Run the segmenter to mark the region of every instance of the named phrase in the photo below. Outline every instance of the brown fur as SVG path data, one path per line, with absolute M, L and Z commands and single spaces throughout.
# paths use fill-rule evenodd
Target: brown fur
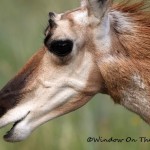
M 113 9 L 117 10 L 125 14 L 127 18 L 129 18 L 132 22 L 134 26 L 133 25 L 133 30 L 135 31 L 129 32 L 131 31 L 123 32 L 117 30 L 117 29 L 115 30 L 118 37 L 120 41 L 120 42 L 131 58 L 137 59 L 141 59 L 145 58 L 146 59 L 150 59 L 150 11 L 145 9 L 149 7 L 145 1 L 143 1 L 127 6 L 129 5 L 127 5 L 129 1 L 124 1 L 124 3 L 121 3 L 117 5 L 113 6 Z M 114 28 L 115 29 L 115 26 L 113 26 Z
M 149 65 L 150 63 L 150 11 L 146 8 L 148 8 L 146 1 L 141 1 L 137 3 L 129 5 L 129 1 L 123 1 L 121 4 L 113 5 L 110 11 L 118 11 L 122 13 L 124 17 L 133 25 L 131 29 L 124 30 L 118 23 L 119 18 L 113 17 L 111 24 L 111 31 L 112 45 L 111 54 L 110 54 L 113 58 L 113 62 L 104 63 L 100 60 L 100 69 L 102 74 L 105 81 L 106 86 L 108 90 L 108 94 L 113 98 L 115 102 L 125 105 L 124 98 L 128 102 L 127 94 L 130 95 L 130 104 L 126 105 L 125 107 L 135 112 L 141 116 L 146 122 L 150 122 L 149 119 L 149 115 L 148 110 L 145 112 L 146 107 L 144 107 L 144 99 L 147 99 L 147 104 L 149 104 L 150 94 L 150 77 L 149 79 L 150 69 Z M 140 84 L 144 83 L 145 87 L 139 87 L 136 83 L 132 78 L 135 74 L 140 76 Z M 128 91 L 128 93 L 124 95 L 124 91 Z M 141 99 L 140 104 L 137 98 Z M 135 107 L 135 104 L 139 106 L 139 108 Z M 141 97 L 136 96 L 140 93 Z M 99 58 L 101 58 L 99 53 Z

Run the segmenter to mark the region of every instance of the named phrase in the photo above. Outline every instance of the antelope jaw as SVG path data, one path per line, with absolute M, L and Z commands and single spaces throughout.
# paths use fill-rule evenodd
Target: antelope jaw
M 14 122 L 13 126 L 12 127 L 3 137 L 5 141 L 10 142 L 18 142 L 23 140 L 26 139 L 27 136 L 31 133 L 30 129 L 27 125 L 26 123 L 26 119 L 30 112 L 27 113 L 27 114 L 20 119 Z

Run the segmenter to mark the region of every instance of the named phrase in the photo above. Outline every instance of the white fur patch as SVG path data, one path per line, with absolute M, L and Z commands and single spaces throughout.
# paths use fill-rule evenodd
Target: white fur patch
M 30 102 L 26 102 L 25 104 L 21 104 L 14 108 L 10 110 L 1 118 L 0 119 L 0 127 L 2 127 L 10 123 L 15 122 L 25 117 L 30 111 L 34 106 L 32 101 L 28 101 Z
M 139 88 L 144 89 L 146 88 L 144 87 L 146 87 L 139 74 L 136 74 L 132 76 L 133 81 Z
M 84 11 L 78 11 L 73 13 L 74 22 L 75 20 L 76 22 L 76 23 L 84 25 L 84 24 L 88 24 L 89 23 L 88 19 L 88 15 L 86 10 Z
M 139 74 L 136 74 L 131 77 L 131 85 L 122 92 L 122 99 L 121 104 L 130 110 L 137 113 L 138 114 L 146 121 L 150 123 L 150 112 L 149 114 L 150 107 L 150 103 L 149 99 L 148 92 L 146 89 L 146 87 Z
M 116 26 L 117 30 L 119 30 L 121 32 L 125 32 L 129 31 L 129 33 L 132 29 L 133 31 L 133 26 L 134 26 L 131 19 L 126 15 L 121 12 L 117 11 L 113 10 L 115 11 L 111 11 L 109 14 L 109 16 L 111 20 L 111 22 L 116 22 Z
M 103 54 L 109 53 L 111 47 L 111 43 L 110 28 L 110 20 L 108 16 L 105 16 L 102 20 L 100 26 L 94 30 L 95 39 L 94 40 L 98 50 Z

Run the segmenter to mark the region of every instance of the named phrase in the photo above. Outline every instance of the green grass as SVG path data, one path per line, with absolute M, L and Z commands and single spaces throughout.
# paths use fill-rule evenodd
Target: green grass
M 89 136 L 96 137 L 100 136 L 104 138 L 108 138 L 112 137 L 117 138 L 125 138 L 129 136 L 133 138 L 137 138 L 143 136 L 150 137 L 150 130 L 149 126 L 142 121 L 138 116 L 128 111 L 120 106 L 114 104 L 111 99 L 107 96 L 99 94 L 95 97 L 86 105 L 80 109 L 74 112 L 64 116 L 56 119 L 44 125 L 36 130 L 27 140 L 20 143 L 11 144 L 5 142 L 2 138 L 3 134 L 8 130 L 6 129 L 0 129 L 0 150 L 70 150 L 68 149 L 75 150 L 106 150 L 104 149 L 111 150 L 135 150 L 142 150 L 140 149 L 146 150 L 150 147 L 150 143 L 143 143 L 139 142 L 135 143 L 89 143 L 86 141 Z M 49 11 L 61 12 L 78 6 L 79 1 L 60 0 L 34 0 L 30 1 L 20 0 L 1 0 L 0 5 L 0 87 L 2 87 L 23 65 L 27 60 L 36 50 L 42 46 L 43 38 L 43 32 L 47 24 L 47 15 Z

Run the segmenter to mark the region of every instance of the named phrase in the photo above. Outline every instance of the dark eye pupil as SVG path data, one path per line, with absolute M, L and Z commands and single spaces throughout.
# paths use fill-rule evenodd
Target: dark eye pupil
M 60 57 L 62 57 L 66 56 L 71 53 L 73 46 L 73 42 L 70 40 L 59 40 L 57 41 L 52 41 L 48 46 L 49 51 Z

